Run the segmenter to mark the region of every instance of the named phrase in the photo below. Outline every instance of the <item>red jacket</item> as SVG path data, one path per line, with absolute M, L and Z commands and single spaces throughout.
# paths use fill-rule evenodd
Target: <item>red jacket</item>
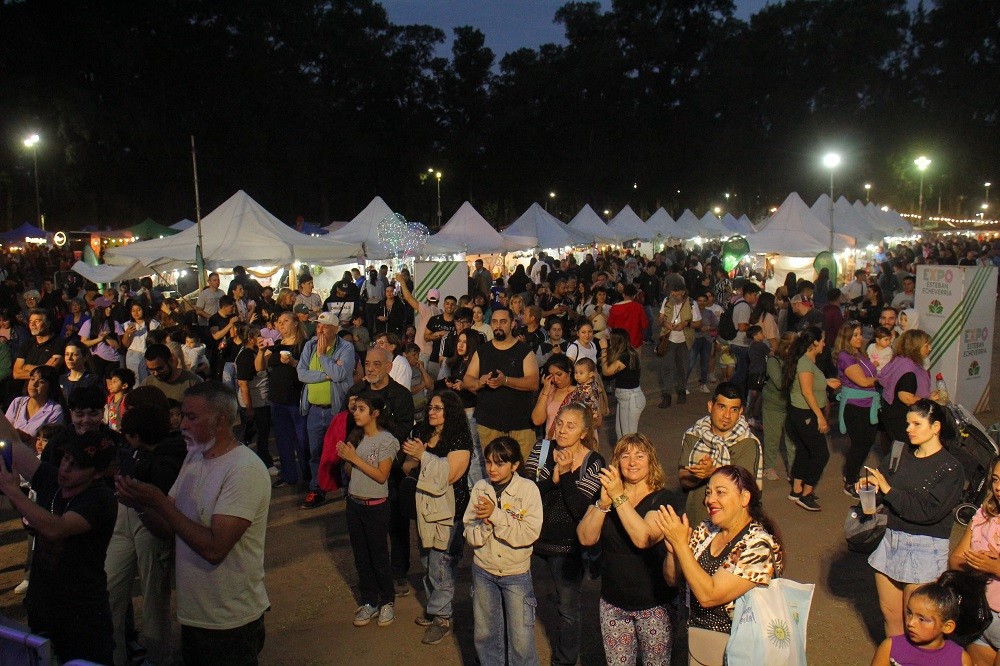
M 631 345 L 635 348 L 641 347 L 643 342 L 643 332 L 649 323 L 643 306 L 634 301 L 623 301 L 612 306 L 608 317 L 607 324 L 609 328 L 621 328 L 626 330 L 629 334 Z

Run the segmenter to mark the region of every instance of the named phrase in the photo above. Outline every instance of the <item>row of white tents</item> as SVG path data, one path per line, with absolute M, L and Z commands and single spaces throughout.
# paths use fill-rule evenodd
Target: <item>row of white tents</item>
M 566 225 L 536 203 L 500 233 L 467 201 L 419 251 L 420 256 L 502 253 L 632 241 L 662 241 L 745 236 L 754 252 L 804 256 L 830 249 L 829 197 L 822 195 L 811 209 L 793 192 L 772 216 L 755 228 L 748 218 L 727 214 L 721 219 L 709 212 L 699 218 L 688 209 L 675 220 L 661 207 L 645 222 L 627 205 L 607 223 L 588 204 Z M 299 233 L 271 214 L 241 190 L 201 220 L 202 254 L 206 266 L 212 269 L 240 265 L 284 265 L 298 262 L 330 266 L 366 259 L 377 261 L 399 256 L 399 248 L 385 248 L 379 238 L 379 224 L 395 212 L 377 196 L 350 222 L 330 224 L 324 237 Z M 198 226 L 185 224 L 186 228 L 174 236 L 140 242 L 108 250 L 105 259 L 109 266 L 83 267 L 86 277 L 107 283 L 114 274 L 131 276 L 152 269 L 160 272 L 192 265 L 199 240 Z M 834 205 L 835 250 L 861 246 L 889 236 L 912 233 L 912 228 L 894 211 L 883 211 L 871 204 L 850 203 L 841 197 Z

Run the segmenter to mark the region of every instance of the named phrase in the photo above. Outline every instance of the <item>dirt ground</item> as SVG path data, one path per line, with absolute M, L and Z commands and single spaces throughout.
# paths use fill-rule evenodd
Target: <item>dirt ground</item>
M 436 647 L 419 643 L 424 630 L 413 623 L 426 599 L 419 589 L 422 570 L 414 549 L 409 580 L 415 592 L 396 600 L 396 621 L 388 627 L 353 628 L 351 622 L 355 608 L 356 578 L 347 534 L 343 499 L 308 512 L 297 507 L 302 496 L 290 487 L 274 491 L 269 520 L 266 551 L 267 590 L 273 607 L 266 618 L 267 639 L 260 663 L 270 666 L 432 664 L 439 666 L 475 663 L 469 590 L 471 555 L 461 563 L 455 601 L 454 632 Z M 847 552 L 843 537 L 843 519 L 852 501 L 842 493 L 841 469 L 849 440 L 838 434 L 830 439 L 832 457 L 817 491 L 824 510 L 809 514 L 786 499 L 788 487 L 784 480 L 765 482 L 764 505 L 781 528 L 787 548 L 786 577 L 817 585 L 808 626 L 808 662 L 816 666 L 868 663 L 883 634 L 872 571 L 863 556 Z M 676 464 L 682 432 L 706 411 L 706 396 L 694 392 L 686 404 L 658 410 L 657 372 L 660 363 L 648 345 L 643 351 L 643 384 L 648 400 L 639 428 L 652 438 L 669 477 Z M 21 580 L 26 544 L 20 525 L 5 500 L 0 511 L 0 614 L 23 620 L 22 598 L 12 592 Z M 597 615 L 600 581 L 584 581 L 584 633 L 581 663 L 587 665 L 605 664 Z M 535 581 L 540 617 L 535 630 L 542 664 L 550 661 L 546 632 L 557 621 L 551 585 L 541 576 Z M 987 425 L 1000 420 L 1000 411 L 995 408 L 978 416 Z M 996 349 L 1000 341 L 995 341 L 993 377 L 1000 377 Z M 687 663 L 677 653 L 674 664 Z M 956 525 L 953 542 L 962 534 Z M 676 487 L 676 474 L 668 481 Z

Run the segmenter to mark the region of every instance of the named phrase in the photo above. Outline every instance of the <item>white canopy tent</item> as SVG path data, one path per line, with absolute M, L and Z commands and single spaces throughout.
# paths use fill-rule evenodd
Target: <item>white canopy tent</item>
M 169 225 L 171 229 L 175 229 L 181 231 L 185 230 L 191 227 L 196 225 L 196 223 L 189 219 L 185 218 L 171 225 Z
M 740 218 L 736 218 L 732 214 L 727 212 L 721 220 L 721 224 L 731 232 L 742 236 L 746 236 L 754 232 L 752 225 L 750 225 L 749 219 L 744 217 Z
M 755 233 L 756 229 L 749 217 L 745 213 L 739 218 L 739 222 L 741 226 L 749 230 L 748 233 Z
M 81 261 L 76 262 L 71 269 L 92 283 L 104 284 L 126 280 L 136 279 L 153 274 L 153 270 L 143 266 L 141 262 L 136 260 L 124 266 L 105 264 L 94 266 Z
M 699 235 L 708 236 L 729 236 L 731 233 L 711 211 L 707 211 L 703 217 L 699 220 L 700 228 L 704 231 Z
M 567 226 L 577 232 L 593 238 L 595 242 L 602 242 L 611 243 L 618 242 L 616 237 L 613 231 L 609 230 L 608 226 L 604 221 L 589 204 L 585 204 L 583 208 L 574 216 Z
M 337 228 L 338 222 L 323 228 L 331 232 L 325 237 L 337 242 L 359 245 L 363 248 L 361 255 L 370 260 L 385 260 L 393 257 L 394 253 L 383 246 L 379 238 L 379 224 L 387 217 L 395 214 L 380 196 L 375 196 L 370 203 L 348 223 Z M 450 245 L 438 245 L 432 238 L 418 252 L 422 255 L 439 255 L 460 252 L 460 249 Z
M 469 254 L 491 254 L 533 249 L 535 245 L 534 239 L 502 235 L 474 208 L 470 202 L 466 201 L 443 227 L 431 237 L 431 242 L 437 246 L 450 246 L 456 248 L 457 252 Z
M 634 212 L 630 205 L 626 205 L 608 224 L 608 230 L 613 231 L 620 242 L 638 240 L 649 241 L 656 235 L 643 222 L 639 216 Z
M 536 201 L 514 222 L 501 232 L 502 236 L 522 239 L 527 238 L 535 241 L 535 247 L 542 250 L 572 246 L 593 244 L 594 238 L 569 227 L 550 214 L 541 207 Z
M 854 237 L 861 244 L 866 244 L 881 236 L 869 223 L 866 216 L 862 218 L 848 201 L 843 196 L 834 203 L 834 211 L 833 216 L 835 232 Z M 830 196 L 825 193 L 820 195 L 811 208 L 812 213 L 829 228 L 830 218 Z
M 665 210 L 660 206 L 646 222 L 646 226 L 655 234 L 659 234 L 666 238 L 687 238 L 685 233 Z
M 240 190 L 202 219 L 203 248 L 202 253 L 206 267 L 211 269 L 241 265 L 282 265 L 299 261 L 317 264 L 332 265 L 355 257 L 361 250 L 360 245 L 331 241 L 326 237 L 314 237 L 298 233 L 276 218 L 244 192 Z M 136 260 L 149 267 L 163 269 L 192 264 L 195 260 L 195 249 L 198 242 L 198 227 L 194 226 L 171 237 L 136 243 L 111 250 L 106 253 L 106 262 L 118 265 L 129 265 Z
M 797 257 L 813 257 L 823 251 L 830 249 L 829 225 L 819 220 L 802 200 L 797 193 L 792 192 L 776 211 L 758 231 L 748 237 L 752 251 L 759 253 L 773 253 Z M 834 252 L 855 247 L 855 238 L 837 233 L 834 236 Z
M 689 239 L 702 235 L 700 227 L 700 221 L 694 213 L 689 209 L 685 209 L 681 216 L 676 219 L 676 224 L 683 234 L 682 238 Z

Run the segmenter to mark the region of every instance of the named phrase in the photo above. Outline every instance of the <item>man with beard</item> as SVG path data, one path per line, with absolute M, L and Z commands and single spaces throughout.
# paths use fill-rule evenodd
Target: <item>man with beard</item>
M 511 335 L 512 316 L 509 310 L 493 310 L 491 321 L 493 340 L 479 346 L 473 356 L 463 380 L 464 387 L 478 395 L 474 416 L 476 420 L 479 440 L 484 446 L 500 436 L 510 436 L 518 442 L 526 460 L 536 439 L 530 419 L 534 394 L 539 389 L 539 371 L 537 359 L 527 345 Z
M 700 328 L 702 318 L 697 305 L 689 298 L 685 283 L 675 275 L 669 275 L 668 280 L 669 296 L 663 301 L 659 314 L 661 329 L 661 336 L 667 336 L 665 357 L 661 373 L 662 398 L 659 408 L 665 408 L 671 406 L 672 392 L 676 390 L 679 404 L 685 403 L 687 394 L 686 386 L 688 373 L 688 362 L 693 344 L 696 330 Z
M 182 660 L 188 665 L 255 664 L 265 638 L 264 613 L 270 605 L 264 585 L 264 544 L 271 490 L 269 474 L 258 456 L 233 438 L 233 428 L 239 421 L 236 392 L 216 380 L 191 386 L 184 394 L 181 429 L 189 452 L 168 496 L 151 484 L 120 476 L 115 479 L 120 502 L 135 508 L 149 530 L 162 538 L 175 537 L 177 614 L 181 627 Z
M 35 367 L 42 365 L 48 365 L 58 369 L 62 369 L 65 342 L 54 333 L 51 315 L 46 309 L 34 308 L 29 311 L 28 318 L 28 326 L 31 337 L 27 340 L 17 352 L 12 371 L 14 395 L 20 395 L 23 390 L 25 381 Z

